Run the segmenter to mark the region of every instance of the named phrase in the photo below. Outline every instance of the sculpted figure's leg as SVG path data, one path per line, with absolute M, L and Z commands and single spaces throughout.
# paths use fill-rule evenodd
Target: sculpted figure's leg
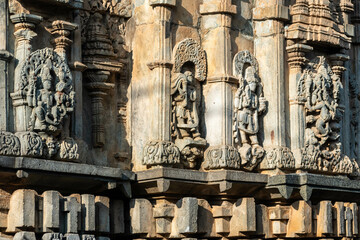
M 241 142 L 244 146 L 244 144 L 248 144 L 248 140 L 245 132 L 241 130 L 240 131 Z

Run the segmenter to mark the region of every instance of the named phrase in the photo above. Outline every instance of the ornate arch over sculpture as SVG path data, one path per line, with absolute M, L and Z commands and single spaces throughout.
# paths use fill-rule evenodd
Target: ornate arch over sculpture
M 195 66 L 195 78 L 200 81 L 205 81 L 207 74 L 207 68 L 206 55 L 205 51 L 201 48 L 200 44 L 191 38 L 188 38 L 183 40 L 176 45 L 174 49 L 173 59 L 174 65 L 173 71 L 176 73 L 180 73 L 184 64 L 188 62 L 192 62 Z

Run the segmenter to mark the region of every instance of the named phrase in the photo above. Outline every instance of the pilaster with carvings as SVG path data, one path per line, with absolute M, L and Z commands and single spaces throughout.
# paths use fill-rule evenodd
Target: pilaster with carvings
M 200 7 L 200 12 L 203 19 L 201 27 L 203 37 L 202 45 L 207 54 L 208 61 L 213 64 L 208 70 L 207 84 L 204 85 L 204 89 L 207 93 L 204 97 L 206 107 L 204 115 L 204 120 L 206 128 L 206 139 L 211 147 L 207 150 L 203 167 L 206 169 L 229 168 L 240 168 L 240 159 L 236 150 L 232 145 L 232 136 L 233 96 L 237 81 L 232 72 L 231 32 L 232 22 L 232 18 L 237 12 L 236 6 L 229 1 L 205 1 Z M 213 21 L 213 24 L 206 24 Z
M 176 5 L 176 0 L 152 0 L 148 2 L 152 8 L 154 16 L 154 33 L 155 31 L 154 42 L 155 49 L 151 61 L 147 63 L 147 65 L 151 71 L 151 73 L 154 77 L 154 82 L 151 84 L 154 90 L 153 92 L 154 96 L 158 103 L 153 105 L 153 109 L 154 119 L 157 130 L 155 130 L 151 140 L 145 145 L 144 152 L 143 164 L 149 167 L 156 165 L 175 165 L 180 163 L 180 156 L 178 148 L 171 142 L 171 116 L 170 112 L 172 107 L 169 99 L 171 88 L 169 79 L 171 79 L 171 71 L 173 64 L 171 60 L 172 36 L 170 25 L 173 11 Z M 149 152 L 148 150 L 153 148 L 157 149 L 155 154 Z

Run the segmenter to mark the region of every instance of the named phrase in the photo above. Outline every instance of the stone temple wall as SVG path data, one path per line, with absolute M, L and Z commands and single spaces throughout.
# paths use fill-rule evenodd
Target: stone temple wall
M 35 240 L 198 239 L 360 239 L 360 0 L 0 0 L 0 240 Z

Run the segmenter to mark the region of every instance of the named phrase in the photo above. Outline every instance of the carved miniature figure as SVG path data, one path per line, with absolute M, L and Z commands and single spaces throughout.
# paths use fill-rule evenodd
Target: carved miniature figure
M 263 156 L 264 152 L 263 148 L 260 146 L 257 135 L 259 131 L 259 115 L 266 111 L 266 101 L 262 94 L 262 86 L 258 78 L 257 79 L 255 68 L 250 65 L 245 71 L 245 77 L 240 76 L 239 85 L 240 85 L 235 95 L 234 112 L 234 141 L 238 148 L 241 155 L 243 164 L 253 166 L 257 164 L 259 159 Z

